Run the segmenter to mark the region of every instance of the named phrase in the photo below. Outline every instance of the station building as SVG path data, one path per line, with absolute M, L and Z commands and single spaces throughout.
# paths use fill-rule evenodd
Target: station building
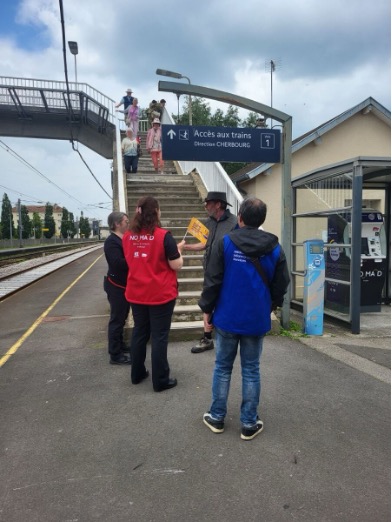
M 322 239 L 325 245 L 326 279 L 326 312 L 352 323 L 354 316 L 367 311 L 378 311 L 381 304 L 390 304 L 390 220 L 391 200 L 390 196 L 391 136 L 391 116 L 388 110 L 371 97 L 294 140 L 292 146 L 292 218 L 291 223 L 292 253 L 292 268 L 291 303 L 302 304 L 304 284 L 303 242 L 311 238 Z M 243 194 L 254 195 L 267 202 L 268 212 L 264 228 L 280 237 L 281 232 L 282 200 L 282 164 L 263 163 L 248 165 L 230 177 Z M 361 278 L 357 288 L 351 289 L 356 280 L 356 273 Z

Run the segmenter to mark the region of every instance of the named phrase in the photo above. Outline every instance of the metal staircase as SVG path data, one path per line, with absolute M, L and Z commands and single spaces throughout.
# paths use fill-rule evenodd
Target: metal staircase
M 173 162 L 166 161 L 163 175 L 155 173 L 150 156 L 145 149 L 145 141 L 146 133 L 139 133 L 143 154 L 139 159 L 138 174 L 127 174 L 126 183 L 128 214 L 132 215 L 138 199 L 143 196 L 150 195 L 158 199 L 161 210 L 161 221 L 163 228 L 170 230 L 177 243 L 182 240 L 186 232 L 190 220 L 193 216 L 200 220 L 205 220 L 206 216 L 202 199 L 191 175 L 178 175 Z M 178 272 L 179 294 L 173 316 L 170 340 L 189 340 L 201 337 L 203 330 L 202 312 L 197 304 L 202 289 L 204 272 L 202 266 L 203 254 L 184 252 L 184 267 Z M 186 238 L 187 242 L 198 242 L 194 237 L 188 234 Z

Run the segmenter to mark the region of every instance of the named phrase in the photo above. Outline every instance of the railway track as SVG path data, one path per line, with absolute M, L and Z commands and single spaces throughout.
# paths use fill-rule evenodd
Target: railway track
M 0 301 L 53 272 L 89 253 L 103 248 L 103 244 L 95 244 L 64 251 L 48 254 L 23 261 L 6 265 L 0 267 Z
M 59 245 L 29 247 L 25 249 L 0 250 L 0 268 L 19 263 L 32 259 L 48 256 L 58 253 L 65 253 L 86 246 L 90 246 L 95 243 L 88 242 L 82 243 L 75 243 Z

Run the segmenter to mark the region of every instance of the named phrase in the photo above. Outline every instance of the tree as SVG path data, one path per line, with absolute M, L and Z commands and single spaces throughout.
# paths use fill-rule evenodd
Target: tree
M 256 125 L 256 120 L 260 117 L 257 113 L 253 112 L 250 112 L 246 118 L 241 122 L 241 126 L 243 127 L 254 128 Z
M 220 108 L 218 108 L 213 115 L 210 120 L 210 125 L 213 126 L 224 126 L 224 122 L 225 116 L 223 112 Z
M 74 238 L 77 232 L 75 224 L 73 212 L 72 214 L 70 211 L 69 216 L 69 234 L 71 238 Z
M 192 97 L 192 121 L 193 125 L 209 125 L 211 116 L 211 109 L 208 103 L 203 98 L 197 97 Z M 178 117 L 172 114 L 175 123 L 185 125 L 189 124 L 189 97 L 186 97 L 186 100 L 183 106 L 183 113 Z
M 91 229 L 88 218 L 84 218 L 81 214 L 80 222 L 79 220 L 80 236 L 82 237 L 89 238 L 91 233 Z
M 31 237 L 32 235 L 32 223 L 29 216 L 27 207 L 25 205 L 21 205 L 21 217 L 22 233 L 22 237 L 23 239 L 27 239 Z
M 61 237 L 65 238 L 72 237 L 75 235 L 75 227 L 73 221 L 73 214 L 70 214 L 66 208 L 64 206 L 62 216 L 60 234 L 61 232 Z M 72 222 L 71 219 L 71 215 L 72 217 Z
M 32 224 L 32 228 L 34 235 L 35 239 L 40 239 L 42 236 L 42 220 L 39 214 L 40 213 L 35 212 L 33 213 Z
M 52 238 L 55 234 L 55 222 L 53 216 L 53 206 L 48 202 L 47 201 L 45 209 L 44 224 L 44 228 L 46 228 L 49 230 L 44 232 L 44 236 L 48 239 Z
M 10 239 L 15 236 L 15 229 L 13 219 L 12 211 L 12 206 L 7 194 L 5 192 L 2 199 L 1 220 L 1 234 L 3 239 Z M 11 232 L 11 238 L 10 235 L 10 230 Z
M 223 121 L 223 126 L 232 127 L 238 127 L 241 120 L 238 114 L 238 107 L 234 107 L 233 105 L 229 105 Z

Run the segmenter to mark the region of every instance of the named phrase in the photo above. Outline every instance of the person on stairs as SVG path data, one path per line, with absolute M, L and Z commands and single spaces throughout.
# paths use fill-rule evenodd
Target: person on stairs
M 132 89 L 128 88 L 126 91 L 126 96 L 122 97 L 120 101 L 115 106 L 116 111 L 118 112 L 122 112 L 124 115 L 124 120 L 127 124 L 128 113 L 129 107 L 132 103 L 133 99 L 132 93 Z M 122 104 L 125 108 L 122 110 L 117 108 L 121 106 Z
M 133 132 L 134 137 L 137 138 L 139 129 L 139 116 L 140 110 L 138 104 L 138 99 L 133 97 L 133 101 L 128 110 L 128 126 Z
M 209 231 L 208 238 L 206 244 L 202 243 L 194 243 L 184 244 L 183 251 L 201 251 L 205 250 L 203 263 L 204 271 L 204 280 L 203 287 L 204 287 L 208 271 L 212 247 L 214 242 L 222 238 L 238 226 L 237 221 L 237 217 L 233 215 L 227 207 L 232 205 L 227 202 L 226 194 L 224 192 L 210 191 L 204 201 L 205 207 L 208 214 L 208 218 L 205 224 Z M 191 348 L 191 353 L 200 353 L 214 348 L 214 344 L 211 331 L 205 328 L 203 336 L 197 344 Z
M 164 162 L 162 158 L 161 128 L 160 121 L 158 117 L 153 120 L 153 125 L 151 129 L 147 132 L 146 143 L 146 150 L 150 153 L 154 167 L 155 172 L 161 171 L 159 172 L 163 175 L 164 167 Z
M 140 150 L 140 145 L 133 132 L 129 127 L 126 132 L 126 137 L 122 141 L 121 146 L 124 158 L 124 168 L 127 173 L 137 173 L 138 163 L 138 154 Z

